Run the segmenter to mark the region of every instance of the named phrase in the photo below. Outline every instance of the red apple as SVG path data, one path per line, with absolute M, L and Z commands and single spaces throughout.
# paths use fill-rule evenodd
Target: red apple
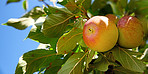
M 135 17 L 129 16 L 125 16 L 121 18 L 118 22 L 117 26 L 119 30 L 119 38 L 118 42 L 120 46 L 127 48 L 134 48 L 138 46 L 142 43 L 143 39 L 144 33 L 141 22 Z
M 100 52 L 104 52 L 109 50 L 114 47 L 118 39 L 118 30 L 115 24 L 106 17 L 104 16 L 95 16 L 93 17 L 86 22 L 83 29 L 83 38 L 85 43 L 90 49 Z

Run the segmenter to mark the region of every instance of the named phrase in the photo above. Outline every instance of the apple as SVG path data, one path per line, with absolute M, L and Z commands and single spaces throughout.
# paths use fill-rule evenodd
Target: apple
M 134 48 L 138 46 L 142 43 L 143 39 L 144 33 L 141 22 L 135 17 L 131 16 L 125 16 L 121 18 L 118 22 L 117 27 L 119 30 L 119 37 L 118 42 L 121 47 L 128 48 Z
M 95 16 L 91 18 L 85 23 L 83 30 L 83 39 L 86 45 L 91 49 L 98 52 L 104 52 L 109 50 L 113 48 L 115 45 L 118 39 L 118 30 L 115 24 L 110 20 L 106 17 L 104 16 Z
M 116 24 L 117 24 L 118 20 L 119 20 L 118 17 L 113 14 L 107 14 L 106 17 L 107 17 Z

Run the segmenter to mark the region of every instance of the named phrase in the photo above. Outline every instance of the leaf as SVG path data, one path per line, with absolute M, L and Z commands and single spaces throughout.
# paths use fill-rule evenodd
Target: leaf
M 34 25 L 34 20 L 35 20 L 44 14 L 43 10 L 39 7 L 36 7 L 34 8 L 29 12 L 24 15 L 20 18 L 16 19 L 13 18 L 8 20 L 8 22 L 1 25 L 6 25 L 11 26 L 17 29 L 22 30 L 23 30 L 32 25 Z
M 117 61 L 119 61 L 124 68 L 135 72 L 144 72 L 145 68 L 145 64 L 143 64 L 143 62 L 137 59 L 130 54 L 128 53 L 130 52 L 128 52 L 124 49 L 117 47 L 113 48 L 112 51 L 113 55 Z
M 81 29 L 82 31 L 85 23 L 83 20 L 83 18 L 78 18 L 80 19 L 76 20 L 75 19 L 76 23 L 74 23 L 74 26 Z
M 58 2 L 58 3 L 64 6 L 70 11 L 75 14 L 81 11 L 84 12 L 88 12 L 86 11 L 90 8 L 91 4 L 91 0 L 64 0 L 60 2 Z
M 114 68 L 113 70 L 115 74 L 140 74 L 140 73 L 134 72 L 129 70 L 122 67 L 116 67 L 118 68 Z M 141 74 L 142 74 L 143 73 L 141 73 Z
M 98 60 L 96 60 L 94 64 L 93 64 L 97 70 L 102 71 L 107 71 L 108 69 L 108 65 L 109 67 L 110 63 L 106 57 L 102 55 L 100 55 L 100 57 Z M 101 57 L 102 56 L 102 59 Z
M 21 64 L 17 64 L 16 71 L 15 69 L 15 74 L 20 74 L 18 73 L 23 74 L 23 71 L 21 66 L 19 65 Z
M 35 24 L 34 23 L 34 20 L 31 18 L 22 18 L 16 19 L 13 18 L 9 19 L 7 23 L 2 24 L 2 25 L 6 25 L 11 26 L 15 28 L 20 30 L 24 30 L 25 29 L 31 25 Z
M 83 47 L 87 47 L 87 46 L 84 41 L 82 37 L 81 39 L 78 44 L 79 44 Z
M 77 53 L 72 55 L 66 62 L 61 69 L 58 71 L 58 74 L 72 74 L 73 72 L 76 72 L 77 69 L 77 72 L 80 72 L 81 74 L 82 68 L 81 67 L 83 67 L 82 65 L 83 65 L 83 62 L 82 62 L 87 53 Z M 80 64 L 80 65 L 79 64 Z M 76 70 L 75 69 L 76 69 Z
M 33 32 L 31 31 L 33 30 L 31 30 L 27 38 L 29 38 L 36 41 L 44 44 L 48 44 L 48 42 L 51 46 L 51 47 L 55 49 L 56 43 L 58 39 L 59 38 L 49 38 L 45 36 L 44 35 L 42 32 L 37 32 L 39 31 Z
M 64 5 L 67 9 L 73 13 L 75 13 L 79 12 L 79 8 L 78 10 L 79 7 L 76 5 L 75 0 L 69 0 L 66 5 Z
M 35 26 L 41 28 L 43 24 L 43 22 L 44 22 L 46 17 L 40 17 L 36 20 L 35 25 Z
M 61 67 L 59 66 L 55 66 L 50 68 L 46 70 L 45 70 L 44 74 L 57 74 L 57 70 L 58 72 Z
M 76 3 L 78 1 L 72 0 L 64 0 L 61 2 L 57 2 L 60 4 L 64 6 L 70 11 L 73 13 L 76 13 L 80 11 L 78 8 L 79 8 Z
M 91 62 L 94 55 L 95 55 L 95 51 L 91 50 L 89 50 L 88 54 L 86 56 L 86 68 L 89 68 L 89 66 L 88 66 L 90 62 Z
M 106 5 L 107 1 L 108 0 L 94 0 L 93 5 L 92 3 L 91 8 L 93 12 L 97 11 L 97 10 L 102 8 Z
M 146 62 L 148 62 L 148 49 L 145 49 L 144 54 L 143 56 L 142 54 L 142 60 Z
M 146 74 L 148 74 L 148 66 L 144 72 Z
M 46 14 L 50 15 L 48 14 L 67 14 L 72 15 L 72 14 L 68 9 L 64 8 L 60 8 L 49 6 L 47 7 L 49 8 L 44 7 L 44 12 L 45 10 Z
M 45 36 L 44 35 L 42 32 L 32 32 L 32 30 L 31 30 L 27 38 L 29 38 L 38 42 L 45 44 L 50 44 L 53 49 L 57 48 L 56 47 L 56 43 L 58 40 L 58 38 L 49 38 Z
M 37 19 L 34 26 L 32 27 L 27 37 L 28 38 L 29 38 L 38 42 L 45 44 L 50 44 L 53 49 L 57 48 L 56 47 L 56 45 L 58 38 L 49 38 L 45 36 L 44 35 L 41 30 L 43 22 L 45 21 L 45 17 L 41 17 Z
M 82 70 L 84 62 L 84 59 L 78 64 L 77 65 L 70 74 L 83 74 Z
M 104 15 L 102 16 L 109 14 L 113 14 L 112 8 L 110 4 L 105 5 L 102 9 L 100 9 L 98 13 L 100 13 L 97 15 Z
M 35 20 L 42 16 L 42 18 L 44 14 L 45 16 L 45 13 L 41 7 L 35 6 L 37 7 L 35 7 L 30 11 L 21 17 L 28 17 L 26 18 L 30 17 L 34 19 Z
M 26 70 L 26 65 L 27 65 L 26 61 L 23 60 L 22 55 L 19 59 L 19 61 L 16 68 L 15 73 L 16 74 L 24 74 Z
M 136 0 L 130 0 L 130 1 L 127 5 L 128 9 L 127 10 L 129 13 L 130 14 L 134 12 L 136 8 Z
M 18 2 L 22 0 L 7 0 L 7 4 L 14 2 Z
M 51 50 L 53 49 L 49 47 L 52 45 L 48 44 L 44 44 L 40 43 L 37 48 L 38 49 L 42 49 Z
M 117 6 L 121 12 L 126 12 L 124 10 L 127 6 L 128 0 L 118 0 L 116 6 L 117 4 Z
M 96 71 L 95 69 L 96 74 L 108 74 L 102 71 L 100 71 L 96 69 Z
M 124 51 L 129 53 L 131 55 L 142 55 L 142 53 L 133 51 L 131 50 L 124 49 Z
M 63 5 L 63 6 L 67 4 L 67 0 L 58 0 L 58 2 L 56 3 Z
M 82 4 L 82 5 L 85 9 L 87 11 L 90 7 L 91 5 L 91 1 L 93 0 L 85 0 Z
M 85 12 L 86 11 L 90 8 L 92 0 L 79 0 L 75 3 L 78 5 L 81 5 L 81 10 L 82 8 Z
M 37 50 L 30 51 L 28 52 L 23 55 L 23 61 L 24 59 L 27 63 L 26 70 L 26 74 L 32 74 L 37 71 L 41 68 L 48 67 L 50 64 L 51 63 L 55 60 L 58 59 L 59 59 L 59 58 L 54 51 L 47 50 L 41 49 Z
M 122 15 L 122 13 L 119 9 L 119 8 L 116 4 L 116 3 L 109 1 L 108 4 L 110 4 L 112 8 L 114 14 L 118 15 Z
M 55 60 L 49 67 L 47 67 L 44 73 L 45 74 L 57 74 L 57 73 L 61 67 L 62 65 L 63 63 L 64 65 L 64 61 L 61 59 L 57 59 L 59 60 Z
M 82 18 L 81 19 L 80 17 L 74 25 L 76 27 L 82 30 L 83 30 L 83 28 L 85 23 Z M 83 47 L 87 47 L 87 46 L 84 41 L 82 37 L 81 39 L 78 43 Z
M 26 11 L 28 8 L 28 2 L 29 1 L 25 0 L 23 2 L 23 7 Z
M 68 23 L 68 20 L 72 17 L 74 16 L 68 16 L 65 14 L 51 14 L 49 15 L 48 16 L 43 24 L 43 31 L 44 35 L 50 38 L 57 38 L 61 36 L 63 34 Z
M 58 54 L 62 53 L 66 53 L 69 52 L 74 49 L 77 43 L 81 40 L 82 36 L 82 30 L 78 28 L 73 28 L 69 33 L 65 34 L 61 37 L 59 39 L 57 43 L 57 50 Z
M 148 13 L 148 8 L 147 4 L 148 6 L 148 1 L 146 0 L 140 0 L 136 2 L 135 1 L 137 9 L 136 10 L 136 14 L 141 15 L 147 15 Z

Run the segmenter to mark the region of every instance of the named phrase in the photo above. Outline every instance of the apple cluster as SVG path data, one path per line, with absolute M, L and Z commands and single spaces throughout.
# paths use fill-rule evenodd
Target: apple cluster
M 89 48 L 98 52 L 103 52 L 107 51 L 111 49 L 116 45 L 117 45 L 124 48 L 133 48 L 137 47 L 141 44 L 143 40 L 144 34 L 143 28 L 141 23 L 136 17 L 132 16 L 124 16 L 120 19 L 116 18 L 118 17 L 112 14 L 109 14 L 105 16 L 95 16 L 89 19 L 85 24 L 83 30 L 83 39 L 85 43 Z

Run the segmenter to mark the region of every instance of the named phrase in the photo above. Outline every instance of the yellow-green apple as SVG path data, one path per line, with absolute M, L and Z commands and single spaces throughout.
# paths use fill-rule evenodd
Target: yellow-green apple
M 91 18 L 85 23 L 83 30 L 83 38 L 85 43 L 90 49 L 100 52 L 104 52 L 109 50 L 113 48 L 115 45 L 118 39 L 118 30 L 115 24 L 106 17 L 104 16 L 95 16 Z
M 125 16 L 121 18 L 118 22 L 117 26 L 119 30 L 119 38 L 118 42 L 120 46 L 127 48 L 134 48 L 138 46 L 142 43 L 144 34 L 141 22 L 135 17 L 131 16 Z
M 106 17 L 107 17 L 116 24 L 117 24 L 118 20 L 119 20 L 118 17 L 112 14 L 107 14 Z

